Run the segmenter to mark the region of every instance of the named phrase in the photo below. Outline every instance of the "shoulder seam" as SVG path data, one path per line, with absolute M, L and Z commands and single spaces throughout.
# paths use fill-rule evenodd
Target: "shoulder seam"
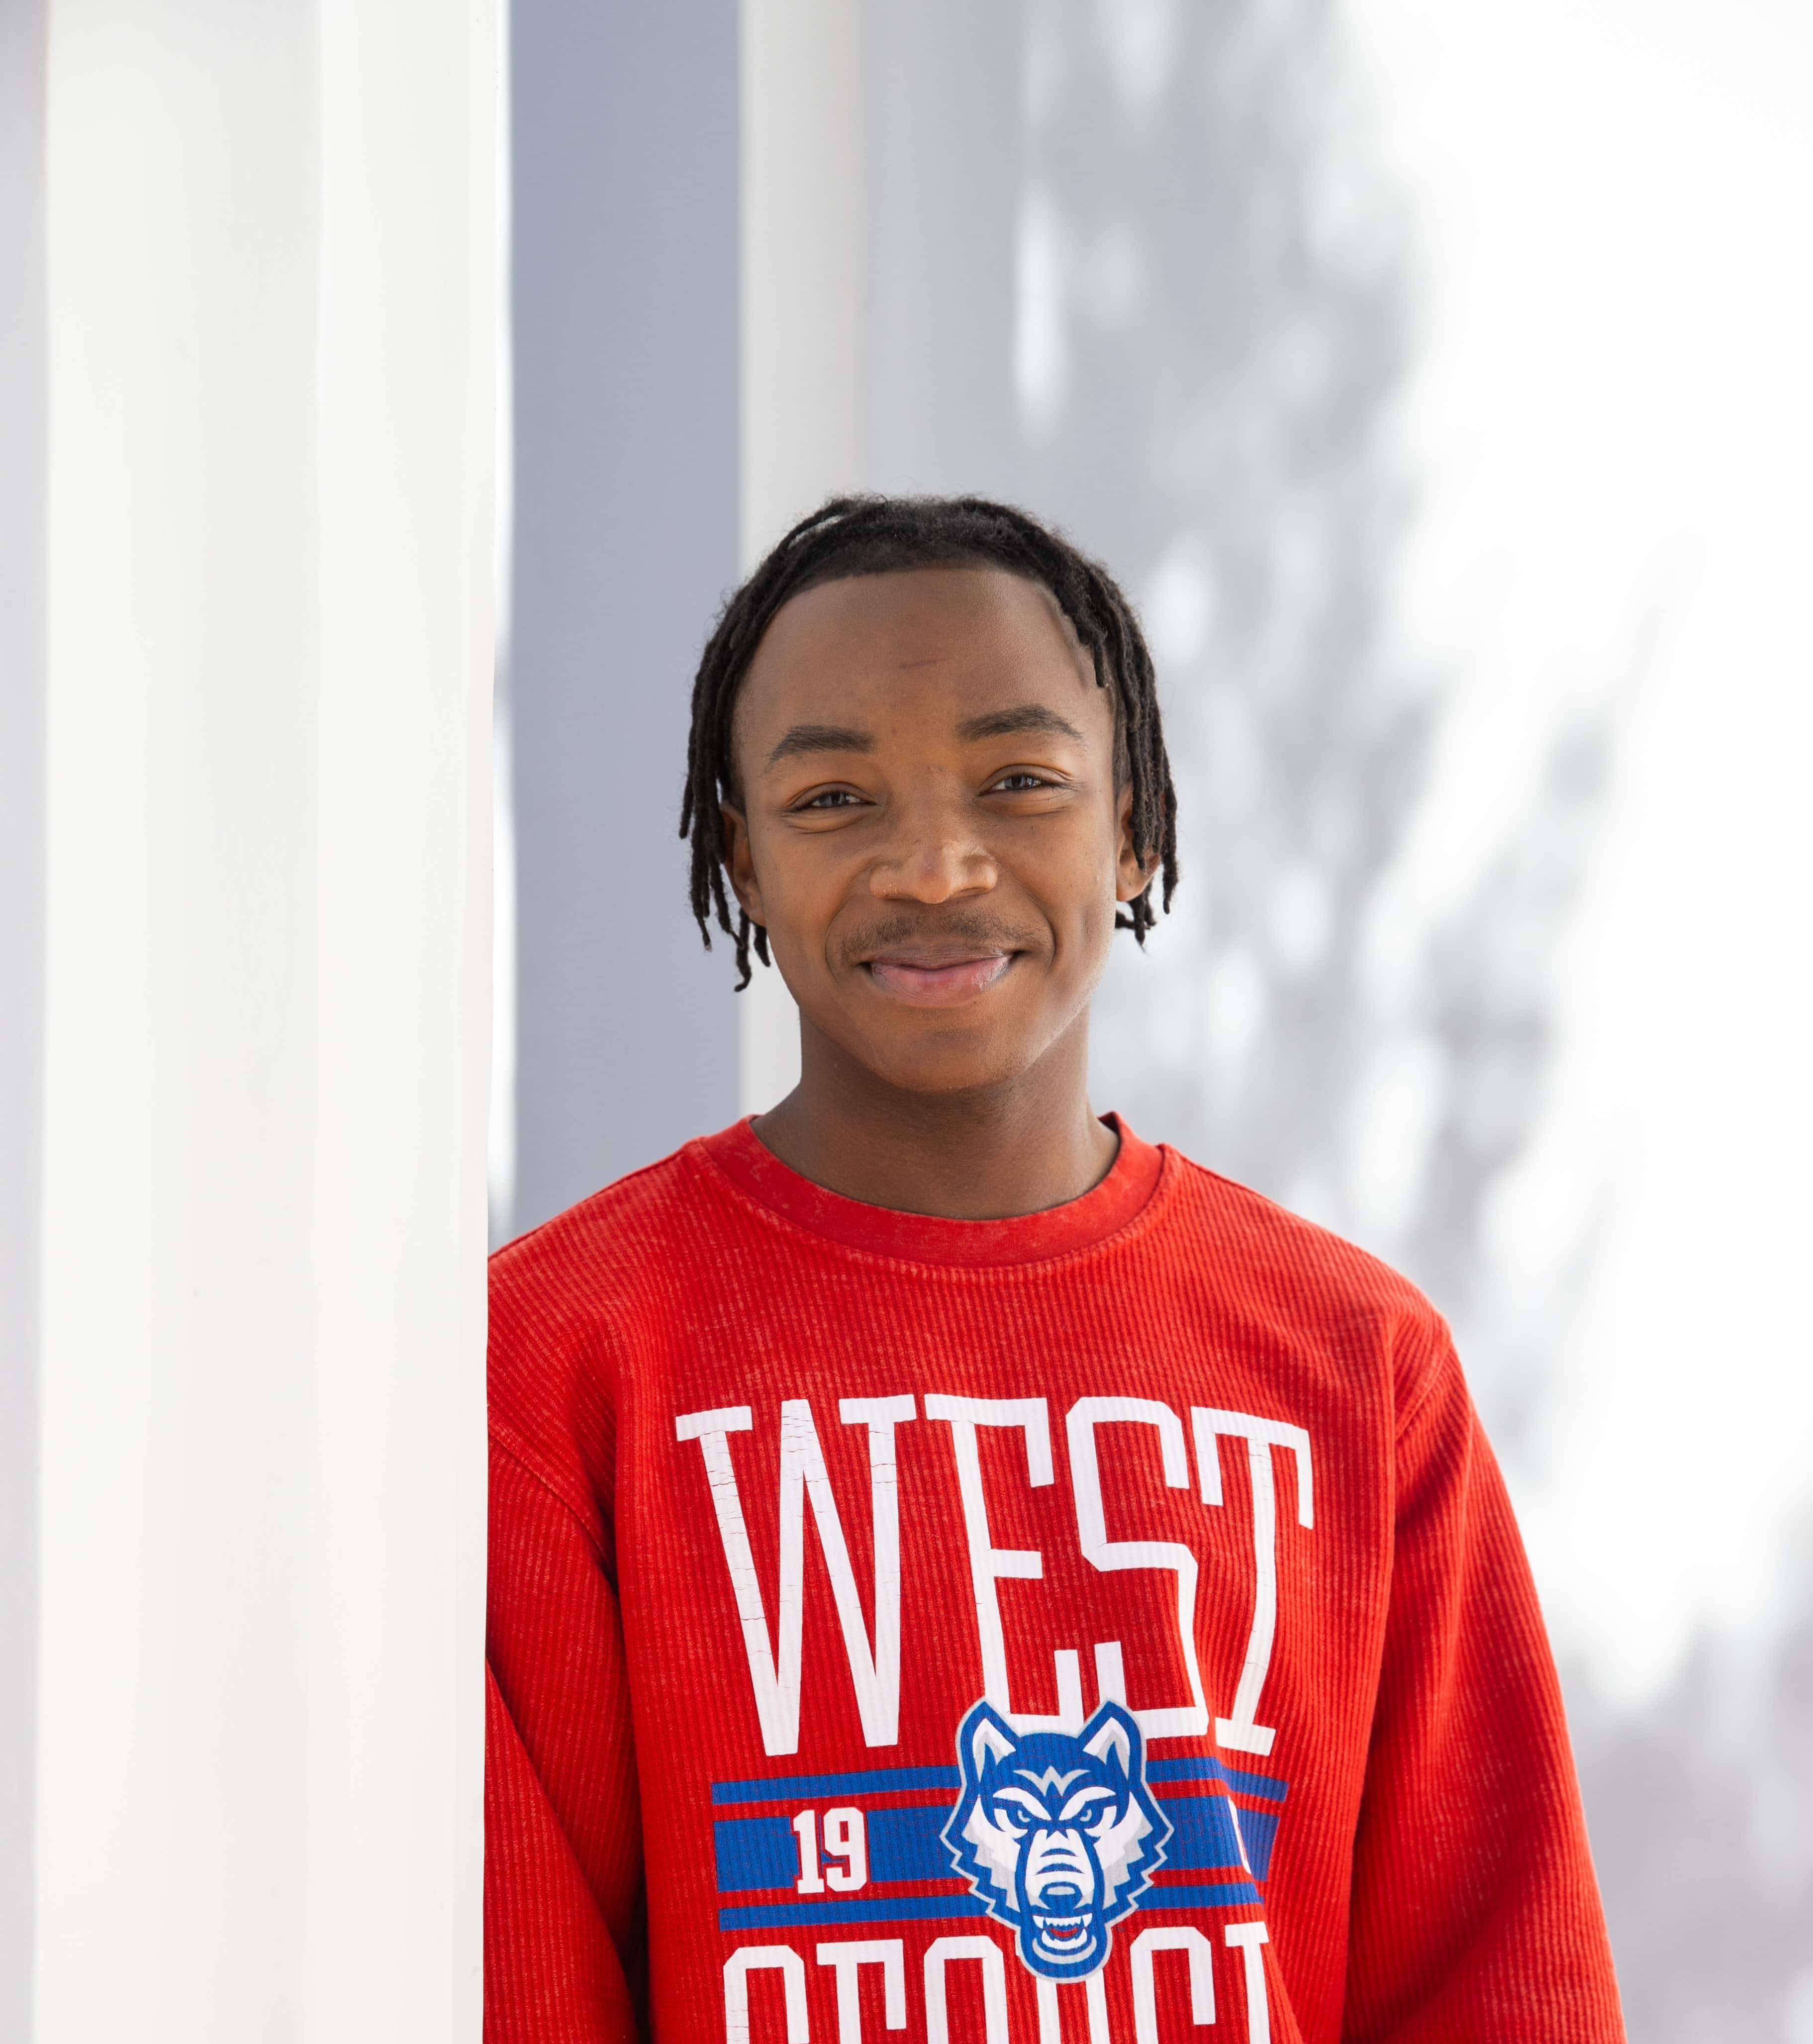
M 1333 1246 L 1344 1255 L 1383 1274 L 1406 1293 L 1420 1300 L 1423 1296 L 1414 1281 L 1376 1252 L 1324 1223 L 1312 1220 L 1263 1192 L 1173 1150 L 1181 1164 L 1198 1176 L 1261 1207 L 1289 1228 L 1310 1234 Z
M 563 1512 L 571 1520 L 595 1555 L 602 1570 L 608 1575 L 613 1573 L 599 1539 L 580 1509 L 567 1497 L 561 1486 L 531 1459 L 523 1447 L 505 1435 L 512 1431 L 494 1417 L 490 1425 L 490 1443 L 492 1448 L 543 1490 L 559 1506 Z
M 1394 1448 L 1400 1445 L 1426 1406 L 1433 1400 L 1440 1385 L 1442 1337 L 1447 1335 L 1446 1322 L 1431 1304 L 1428 1308 L 1431 1324 L 1428 1331 L 1431 1336 L 1426 1352 L 1427 1377 L 1414 1399 L 1398 1419 L 1394 1434 Z
M 499 1246 L 487 1256 L 488 1265 L 527 1243 L 575 1214 L 578 1210 L 657 1172 L 678 1168 L 701 1139 L 694 1136 L 663 1156 L 596 1188 L 557 1213 Z

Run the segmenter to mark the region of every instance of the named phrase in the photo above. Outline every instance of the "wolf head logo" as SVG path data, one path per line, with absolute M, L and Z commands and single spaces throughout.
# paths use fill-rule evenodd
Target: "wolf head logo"
M 1118 1703 L 1104 1703 L 1079 1733 L 1017 1733 L 985 1700 L 969 1711 L 958 1735 L 963 1792 L 941 1835 L 954 1862 L 992 1917 L 1015 1928 L 1020 1958 L 1031 1972 L 1058 1982 L 1078 1980 L 1094 1973 L 1108 1956 L 1112 1926 L 1135 1909 L 1153 1871 L 1163 1863 L 1172 1826 L 1146 1787 L 1142 1735 L 1133 1717 Z

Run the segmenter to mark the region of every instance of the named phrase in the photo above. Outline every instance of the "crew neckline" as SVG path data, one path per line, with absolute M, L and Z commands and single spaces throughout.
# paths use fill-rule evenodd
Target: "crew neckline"
M 1117 1135 L 1120 1147 L 1107 1174 L 1089 1192 L 1058 1206 L 1022 1216 L 990 1220 L 966 1220 L 905 1212 L 871 1205 L 833 1192 L 801 1175 L 767 1149 L 754 1132 L 752 1116 L 698 1142 L 700 1149 L 746 1196 L 809 1231 L 855 1248 L 896 1259 L 974 1267 L 1040 1262 L 1095 1246 L 1127 1227 L 1152 1200 L 1164 1172 L 1165 1152 L 1139 1139 L 1116 1114 L 1099 1117 Z

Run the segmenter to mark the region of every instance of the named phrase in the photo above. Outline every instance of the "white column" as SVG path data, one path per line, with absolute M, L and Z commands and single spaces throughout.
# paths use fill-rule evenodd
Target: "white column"
M 863 471 L 865 198 L 862 0 L 741 0 L 742 232 L 741 522 L 745 572 L 790 525 L 828 495 L 859 488 Z M 756 965 L 753 984 L 740 997 L 739 1093 L 744 1112 L 767 1108 L 798 1080 L 797 1012 L 777 971 Z
M 36 2043 L 477 2039 L 479 2017 L 483 1296 L 499 33 L 491 0 L 451 10 L 423 0 L 51 0 L 47 129 L 49 440 Z
M 36 1731 L 38 1222 L 43 947 L 43 607 L 44 362 L 43 230 L 44 0 L 12 0 L 0 10 L 0 2038 L 27 2037 L 31 2000 Z

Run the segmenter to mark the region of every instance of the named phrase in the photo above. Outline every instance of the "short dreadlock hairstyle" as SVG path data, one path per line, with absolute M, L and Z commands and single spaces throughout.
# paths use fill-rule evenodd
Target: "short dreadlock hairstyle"
M 708 951 L 713 920 L 734 939 L 739 992 L 751 981 L 750 953 L 770 963 L 766 931 L 739 909 L 732 920 L 721 804 L 739 799 L 732 748 L 733 714 L 740 686 L 769 624 L 789 599 L 824 582 L 935 567 L 999 567 L 1044 587 L 1058 603 L 1090 658 L 1097 684 L 1110 693 L 1115 717 L 1116 786 L 1132 788 L 1131 826 L 1136 854 L 1143 863 L 1157 858 L 1163 908 L 1168 912 L 1177 882 L 1176 797 L 1161 725 L 1152 661 L 1132 606 L 1107 570 L 1022 510 L 983 498 L 866 495 L 835 498 L 792 528 L 724 604 L 697 669 L 679 833 L 690 840 L 690 904 Z M 1142 945 L 1155 919 L 1150 884 L 1115 920 Z

